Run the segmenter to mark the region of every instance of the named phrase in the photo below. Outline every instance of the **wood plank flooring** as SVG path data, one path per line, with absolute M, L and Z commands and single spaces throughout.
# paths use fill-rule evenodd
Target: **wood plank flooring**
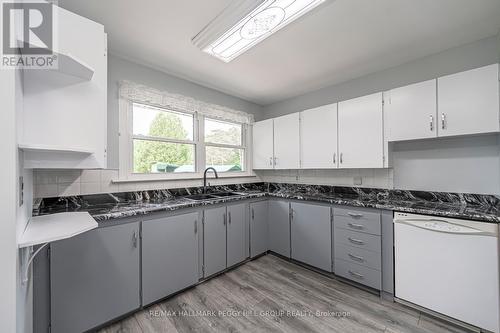
M 271 255 L 266 255 L 186 291 L 165 301 L 144 309 L 121 321 L 99 331 L 99 333 L 202 332 L 356 332 L 364 333 L 375 332 L 427 332 L 431 333 L 452 332 L 467 332 L 426 316 L 417 311 L 398 304 L 386 301 L 375 295 L 309 270 Z

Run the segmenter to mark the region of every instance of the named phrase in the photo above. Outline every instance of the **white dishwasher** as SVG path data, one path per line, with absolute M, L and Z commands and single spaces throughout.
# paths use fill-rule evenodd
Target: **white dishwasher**
M 499 288 L 499 263 L 498 224 L 486 223 L 395 212 L 394 221 L 395 253 L 395 297 L 489 331 L 499 332 L 500 311 Z

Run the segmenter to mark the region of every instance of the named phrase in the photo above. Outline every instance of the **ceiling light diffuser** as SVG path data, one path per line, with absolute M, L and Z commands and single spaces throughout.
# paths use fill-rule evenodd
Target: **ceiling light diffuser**
M 228 8 L 205 27 L 197 36 L 193 38 L 193 43 L 205 52 L 225 62 L 229 62 L 271 35 L 327 0 L 241 0 L 232 3 Z

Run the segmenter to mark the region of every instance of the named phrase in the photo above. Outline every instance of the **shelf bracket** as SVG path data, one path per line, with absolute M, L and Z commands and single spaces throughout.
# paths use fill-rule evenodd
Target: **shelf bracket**
M 22 284 L 24 285 L 28 282 L 29 278 L 28 276 L 29 274 L 29 269 L 34 259 L 39 252 L 50 243 L 43 243 L 34 253 L 33 251 L 33 247 L 30 247 L 30 250 L 29 250 L 31 253 L 26 264 L 26 266 L 22 275 Z

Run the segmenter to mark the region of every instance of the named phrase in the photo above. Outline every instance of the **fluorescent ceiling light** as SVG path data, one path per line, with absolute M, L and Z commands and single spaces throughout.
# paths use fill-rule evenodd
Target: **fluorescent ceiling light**
M 241 0 L 232 3 L 228 8 L 205 27 L 193 40 L 194 44 L 205 52 L 222 60 L 228 62 L 232 60 L 271 35 L 327 0 Z

